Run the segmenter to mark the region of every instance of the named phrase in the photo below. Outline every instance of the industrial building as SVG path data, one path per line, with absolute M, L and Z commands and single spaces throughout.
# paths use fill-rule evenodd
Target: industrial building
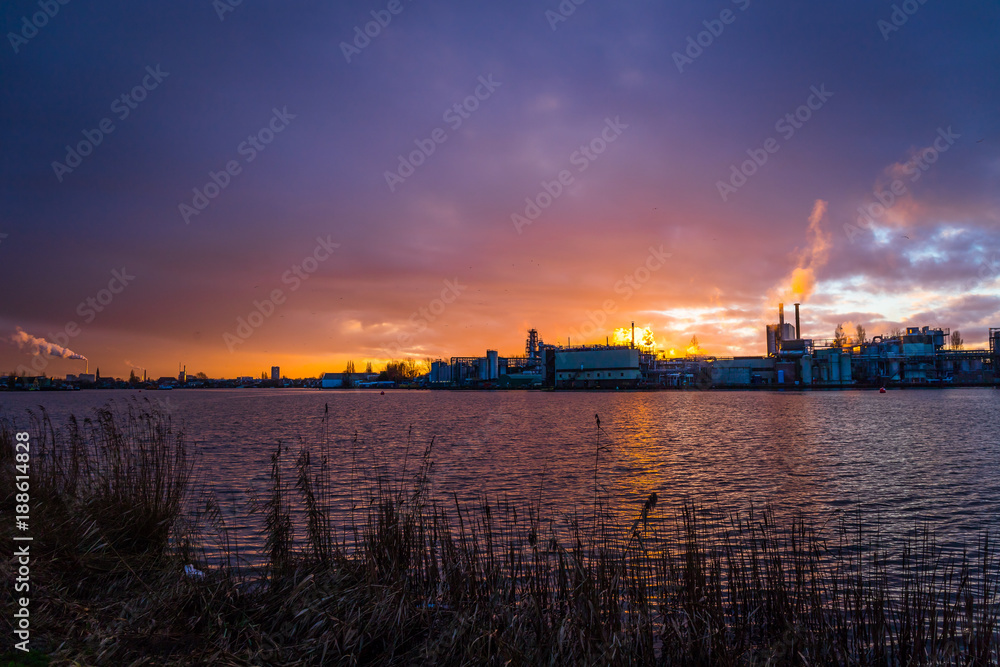
M 698 369 L 688 362 L 680 373 L 677 360 L 656 359 L 645 377 L 655 385 L 730 388 L 774 387 L 833 388 L 852 386 L 918 386 L 995 385 L 1000 364 L 1000 329 L 989 329 L 990 350 L 956 350 L 946 348 L 951 333 L 949 329 L 924 327 L 909 327 L 898 336 L 875 336 L 870 340 L 807 339 L 801 336 L 800 304 L 795 304 L 794 324 L 786 322 L 783 304 L 779 304 L 778 323 L 765 326 L 766 357 L 705 358 L 697 363 Z
M 544 344 L 538 336 L 537 330 L 531 328 L 528 332 L 523 356 L 500 357 L 496 350 L 487 350 L 485 357 L 451 357 L 449 363 L 442 360 L 432 362 L 429 377 L 431 387 L 535 387 L 550 386 L 554 375 L 554 347 Z
M 534 328 L 528 331 L 524 356 L 502 357 L 493 349 L 481 357 L 456 357 L 432 362 L 428 380 L 432 388 L 466 388 L 647 389 L 738 389 L 832 389 L 857 386 L 996 386 L 1000 364 L 1000 328 L 989 328 L 989 350 L 949 349 L 950 329 L 912 326 L 896 336 L 876 336 L 866 341 L 804 338 L 801 334 L 800 304 L 794 304 L 794 322 L 785 322 L 784 304 L 779 304 L 777 323 L 766 325 L 764 333 L 766 356 L 725 358 L 710 356 L 669 357 L 636 347 L 634 340 L 628 345 L 554 346 L 543 343 Z
M 559 388 L 596 388 L 615 389 L 636 388 L 642 380 L 642 373 L 639 363 L 639 350 L 632 348 L 616 346 L 598 346 L 593 348 L 580 348 L 560 349 L 555 352 L 555 386 Z

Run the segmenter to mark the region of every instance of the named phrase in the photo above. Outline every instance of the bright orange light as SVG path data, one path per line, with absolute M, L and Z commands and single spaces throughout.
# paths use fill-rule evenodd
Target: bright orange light
M 815 280 L 813 273 L 810 269 L 797 268 L 792 272 L 791 283 L 791 290 L 794 295 L 799 298 L 803 298 L 809 295 L 813 291 Z
M 655 338 L 652 329 L 648 327 L 635 327 L 635 342 L 638 347 L 647 348 L 651 348 L 656 346 Z M 630 327 L 616 329 L 614 333 L 613 342 L 618 345 L 629 345 L 632 341 L 632 331 Z

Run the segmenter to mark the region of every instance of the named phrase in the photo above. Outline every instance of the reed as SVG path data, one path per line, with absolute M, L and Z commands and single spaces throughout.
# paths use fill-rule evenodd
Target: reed
M 62 588 L 50 596 L 47 623 L 68 622 L 75 633 L 48 626 L 52 657 L 92 664 L 500 664 L 867 665 L 1000 665 L 1000 563 L 993 540 L 985 533 L 966 551 L 955 553 L 939 546 L 931 529 L 919 526 L 902 543 L 888 543 L 877 530 L 862 530 L 862 516 L 845 515 L 827 525 L 812 525 L 802 518 L 779 519 L 774 507 L 739 510 L 657 502 L 655 494 L 631 512 L 615 511 L 600 481 L 602 445 L 595 434 L 594 496 L 553 516 L 536 500 L 483 497 L 468 503 L 433 489 L 433 439 L 411 467 L 409 443 L 400 467 L 353 452 L 351 517 L 334 514 L 326 423 L 323 438 L 295 452 L 280 445 L 272 455 L 269 487 L 253 499 L 253 510 L 262 513 L 266 561 L 255 568 L 209 567 L 202 551 L 204 577 L 180 577 L 180 539 L 172 551 L 122 533 L 116 542 L 127 565 L 102 574 L 109 595 L 86 598 L 117 611 L 90 616 L 76 592 Z M 80 498 L 109 498 L 106 507 L 121 507 L 106 478 L 78 471 L 108 469 L 107 474 L 136 485 L 134 498 L 148 505 L 134 516 L 133 527 L 158 526 L 184 481 L 176 449 L 162 460 L 155 473 L 174 481 L 141 479 L 124 464 L 143 452 L 143 438 L 113 434 L 171 433 L 158 429 L 133 431 L 97 418 L 92 435 L 80 438 L 78 460 L 73 460 L 75 422 L 69 423 L 66 456 L 38 471 L 51 498 L 84 525 L 93 506 Z M 0 422 L 0 459 L 8 466 L 9 433 Z M 208 529 L 220 532 L 215 544 L 231 544 L 224 523 L 211 519 Z M 126 450 L 109 457 L 88 445 L 108 442 Z M 139 568 L 148 552 L 163 552 L 159 567 Z M 204 542 L 208 537 L 192 529 L 186 539 Z M 78 630 L 88 623 L 97 630 L 91 637 Z M 50 440 L 61 438 L 46 420 Z

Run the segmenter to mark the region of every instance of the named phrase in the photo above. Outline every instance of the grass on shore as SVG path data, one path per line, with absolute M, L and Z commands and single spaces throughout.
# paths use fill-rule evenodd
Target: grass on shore
M 333 515 L 328 437 L 297 453 L 279 445 L 272 458 L 269 489 L 251 498 L 250 509 L 263 517 L 266 562 L 257 567 L 207 566 L 205 545 L 229 543 L 228 531 L 211 505 L 206 516 L 186 521 L 182 511 L 191 476 L 191 459 L 182 433 L 153 405 L 135 402 L 56 429 L 44 412 L 29 416 L 26 430 L 32 434 L 32 644 L 56 665 L 555 664 L 836 665 L 1000 664 L 1000 563 L 993 543 L 984 534 L 972 550 L 956 558 L 939 547 L 928 529 L 891 551 L 845 518 L 831 528 L 777 521 L 771 508 L 728 514 L 691 506 L 666 508 L 652 496 L 630 516 L 614 514 L 600 484 L 602 443 L 595 432 L 594 497 L 567 511 L 568 521 L 544 515 L 541 504 L 483 498 L 472 504 L 432 493 L 433 441 L 425 448 L 415 470 L 392 473 L 385 464 L 356 465 L 355 508 L 348 517 Z M 8 479 L 13 479 L 15 424 L 0 419 L 0 462 Z M 3 507 L 13 513 L 14 493 L 4 484 Z M 16 566 L 5 557 L 3 576 L 12 582 Z M 190 562 L 206 575 L 182 575 Z

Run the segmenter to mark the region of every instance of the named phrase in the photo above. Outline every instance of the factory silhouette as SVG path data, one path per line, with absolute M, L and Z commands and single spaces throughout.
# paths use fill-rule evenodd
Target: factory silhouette
M 949 347 L 950 329 L 908 326 L 903 333 L 864 340 L 844 336 L 832 339 L 810 339 L 801 336 L 800 304 L 795 303 L 794 323 L 785 321 L 784 303 L 778 306 L 778 323 L 766 325 L 766 356 L 724 357 L 692 354 L 676 358 L 635 343 L 634 327 L 631 341 L 626 344 L 563 346 L 544 344 L 535 328 L 527 332 L 524 356 L 501 357 L 494 349 L 479 357 L 453 357 L 432 362 L 426 385 L 435 388 L 659 389 L 709 388 L 730 389 L 829 389 L 851 387 L 893 387 L 996 386 L 1000 358 L 1000 328 L 989 328 L 989 350 L 966 350 Z

